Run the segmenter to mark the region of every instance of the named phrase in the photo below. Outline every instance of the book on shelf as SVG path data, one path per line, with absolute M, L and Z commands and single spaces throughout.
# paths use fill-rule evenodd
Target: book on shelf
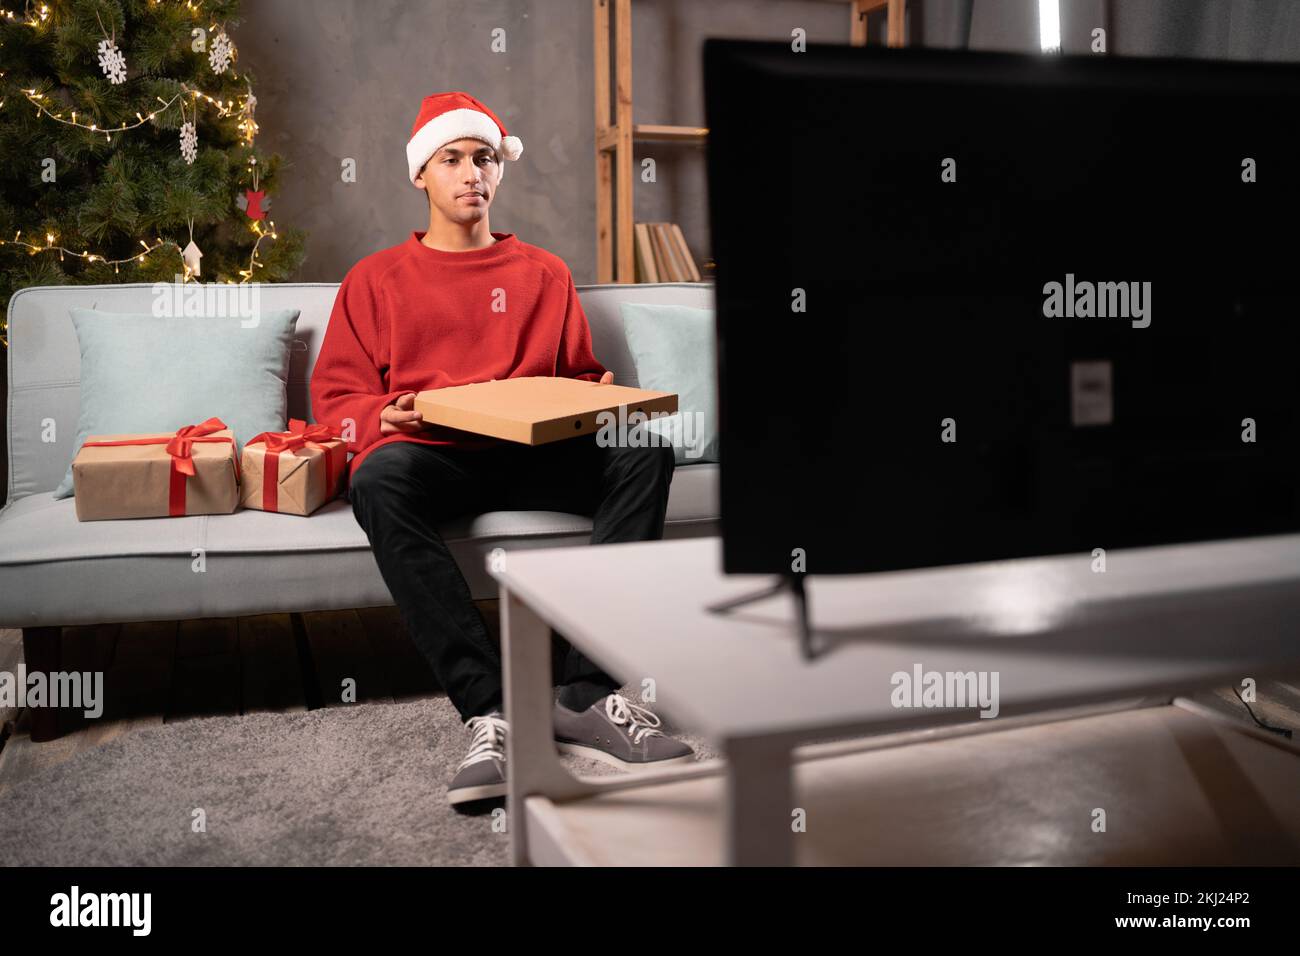
M 686 270 L 685 281 L 701 282 L 701 277 L 679 225 L 671 222 L 670 228 L 677 245 L 678 251 Z
M 649 227 L 656 256 L 656 263 L 661 282 L 679 282 L 662 228 L 660 223 L 649 223 Z
M 635 245 L 635 263 L 638 282 L 647 282 L 656 283 L 660 281 L 648 224 L 644 223 L 636 223 L 634 227 Z
M 680 227 L 675 223 L 635 223 L 634 231 L 635 262 L 638 282 L 695 282 L 704 281 L 686 242 Z

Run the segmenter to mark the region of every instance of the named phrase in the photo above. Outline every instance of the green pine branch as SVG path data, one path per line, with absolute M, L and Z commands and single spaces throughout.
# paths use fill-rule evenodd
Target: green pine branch
M 193 50 L 194 30 L 202 30 L 209 46 L 223 23 L 229 33 L 240 24 L 240 0 L 208 0 L 198 12 L 175 0 L 45 0 L 51 16 L 37 28 L 20 21 L 0 21 L 0 242 L 0 316 L 14 291 L 32 285 L 170 281 L 182 271 L 180 252 L 192 235 L 203 252 L 202 281 L 239 281 L 257 238 L 235 199 L 252 186 L 249 161 L 256 155 L 259 187 L 274 196 L 287 163 L 280 155 L 255 152 L 238 131 L 238 102 L 255 84 L 253 74 L 236 60 L 221 76 L 212 73 L 207 50 Z M 281 226 L 258 245 L 257 282 L 287 281 L 305 259 L 305 232 Z M 55 245 L 112 259 L 127 259 L 161 240 L 166 244 L 145 258 L 116 266 L 54 251 L 31 251 L 12 241 L 20 231 L 22 240 L 45 246 L 47 233 L 56 236 Z M 104 36 L 100 22 L 126 58 L 126 82 L 114 85 L 100 68 L 97 48 Z M 179 147 L 183 121 L 196 121 L 199 149 L 194 164 L 186 164 Z M 93 132 L 39 113 L 24 91 L 34 90 L 48 111 L 96 128 Z M 228 117 L 186 88 L 235 105 Z M 123 125 L 136 128 L 104 132 Z

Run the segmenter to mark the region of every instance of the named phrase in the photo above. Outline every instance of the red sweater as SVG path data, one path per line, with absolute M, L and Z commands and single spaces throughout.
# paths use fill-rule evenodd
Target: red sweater
M 355 426 L 349 477 L 375 448 L 397 441 L 481 448 L 501 441 L 440 426 L 413 433 L 380 434 L 380 411 L 404 393 L 521 376 L 556 376 L 598 381 L 606 370 L 592 354 L 590 330 L 570 272 L 561 259 L 508 233 L 491 233 L 499 241 L 486 248 L 460 252 L 434 250 L 419 241 L 426 233 L 414 230 L 405 242 L 362 258 L 346 275 L 339 288 L 310 382 L 313 420 L 346 428 L 350 419 Z

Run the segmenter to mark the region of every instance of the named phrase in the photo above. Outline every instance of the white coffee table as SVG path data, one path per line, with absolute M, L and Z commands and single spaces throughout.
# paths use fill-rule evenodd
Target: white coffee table
M 1208 726 L 1213 722 L 1189 708 L 1133 709 L 1215 684 L 1300 670 L 1300 534 L 1109 552 L 1106 573 L 1093 572 L 1089 554 L 807 581 L 813 629 L 830 648 L 810 663 L 801 658 L 789 596 L 776 595 L 722 616 L 705 609 L 728 598 L 762 587 L 765 576 L 723 576 L 718 538 L 508 552 L 488 565 L 500 585 L 506 712 L 510 721 L 508 805 L 513 861 L 548 865 L 568 862 L 787 864 L 791 862 L 848 862 L 839 848 L 870 853 L 888 843 L 888 833 L 876 832 L 869 847 L 855 845 L 854 812 L 871 813 L 871 782 L 910 772 L 892 764 L 901 743 L 959 741 L 952 755 L 1051 753 L 1065 739 L 1146 741 L 1113 759 L 1129 761 L 1141 780 L 1141 768 L 1172 758 L 1157 751 L 1180 735 L 1252 755 L 1236 759 L 1288 787 L 1297 750 L 1266 735 Z M 638 686 L 651 679 L 657 701 L 680 724 L 717 742 L 725 758 L 684 767 L 606 778 L 575 778 L 560 766 L 552 741 L 549 628 L 554 627 L 612 675 Z M 999 716 L 982 720 L 973 709 L 898 708 L 890 701 L 895 672 L 998 672 Z M 815 824 L 842 837 L 828 842 L 793 840 L 803 796 L 819 807 Z M 951 863 L 992 858 L 975 845 L 947 836 L 927 852 Z M 1097 844 L 1058 842 L 1055 861 L 1087 861 Z M 1129 795 L 1164 799 L 1159 788 L 1181 785 L 1173 769 Z M 1216 807 L 1188 804 L 1186 826 L 1212 827 Z M 1273 829 L 1287 838 L 1300 819 L 1277 811 Z M 1157 835 L 1146 851 L 1180 845 L 1178 834 Z M 1024 767 L 1031 788 L 1047 757 Z M 874 795 L 895 807 L 908 803 L 898 793 Z M 1079 737 L 1079 719 L 1101 721 Z

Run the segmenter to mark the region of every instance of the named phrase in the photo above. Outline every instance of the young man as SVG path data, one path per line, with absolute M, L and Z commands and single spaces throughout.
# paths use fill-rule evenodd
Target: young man
M 454 515 L 504 509 L 555 510 L 593 516 L 592 544 L 660 539 L 674 463 L 670 446 L 599 447 L 593 434 L 531 448 L 426 423 L 412 407 L 416 391 L 519 376 L 553 375 L 608 383 L 614 377 L 592 355 L 591 336 L 570 272 L 561 259 L 510 234 L 490 232 L 489 209 L 502 179 L 503 161 L 517 160 L 523 146 L 485 105 L 462 91 L 425 97 L 406 149 L 410 181 L 429 197 L 429 229 L 359 261 L 342 281 L 310 383 L 315 420 L 352 428 L 349 498 L 406 625 L 470 731 L 470 748 L 447 789 L 454 804 L 504 796 L 507 722 L 502 712 L 500 657 L 462 575 L 437 528 Z M 691 748 L 660 733 L 658 716 L 616 694 L 619 684 L 556 634 L 554 666 L 561 692 L 553 713 L 557 747 L 628 768 L 694 759 Z

